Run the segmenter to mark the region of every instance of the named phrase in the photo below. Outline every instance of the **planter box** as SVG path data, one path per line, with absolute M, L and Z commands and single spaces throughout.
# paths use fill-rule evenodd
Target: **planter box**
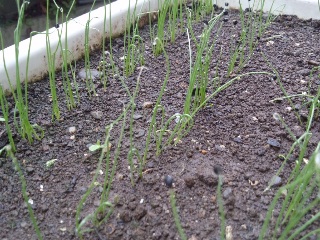
M 289 173 L 293 171 L 316 181 L 316 174 L 294 169 L 297 152 L 293 153 L 280 176 L 273 176 L 287 159 L 283 157 L 297 137 L 304 135 L 303 130 L 295 116 L 299 109 L 306 110 L 302 99 L 289 106 L 287 101 L 279 99 L 283 94 L 277 85 L 278 75 L 283 77 L 283 88 L 299 94 L 315 87 L 310 84 L 317 81 L 309 76 L 314 65 L 320 65 L 318 57 L 320 37 L 317 28 L 311 27 L 309 21 L 300 21 L 295 17 L 287 16 L 279 17 L 258 39 L 253 27 L 245 32 L 238 11 L 218 11 L 218 19 L 215 26 L 207 32 L 211 16 L 198 17 L 192 24 L 193 39 L 188 41 L 190 30 L 185 32 L 188 12 L 184 12 L 183 24 L 178 27 L 175 42 L 166 42 L 165 54 L 155 55 L 152 35 L 149 26 L 139 30 L 143 46 L 132 55 L 134 60 L 142 53 L 144 59 L 133 66 L 141 66 L 125 76 L 125 60 L 129 59 L 127 39 L 120 38 L 112 40 L 112 49 L 106 46 L 107 50 L 113 53 L 114 67 L 103 61 L 104 54 L 100 48 L 90 56 L 90 68 L 96 79 L 88 79 L 82 66 L 87 66 L 83 59 L 77 61 L 76 75 L 71 83 L 70 96 L 78 96 L 74 110 L 66 107 L 69 102 L 64 83 L 66 72 L 58 72 L 54 77 L 56 85 L 49 86 L 48 77 L 28 87 L 28 112 L 32 123 L 41 126 L 45 134 L 42 138 L 29 145 L 17 135 L 14 139 L 17 147 L 15 169 L 21 164 L 22 173 L 15 174 L 9 158 L 0 158 L 1 184 L 0 193 L 2 197 L 0 207 L 4 221 L 0 221 L 1 231 L 0 238 L 24 239 L 36 239 L 27 219 L 18 181 L 24 174 L 27 185 L 24 201 L 32 209 L 45 239 L 74 239 L 83 234 L 84 239 L 128 239 L 178 239 L 178 234 L 173 224 L 179 218 L 188 239 L 224 239 L 223 218 L 219 218 L 222 204 L 225 214 L 226 239 L 257 239 L 263 220 L 283 223 L 278 204 L 273 208 L 272 199 L 278 189 L 296 194 L 297 198 L 287 195 L 291 200 L 306 196 L 295 209 L 308 209 L 303 220 L 311 226 L 303 231 L 301 237 L 318 228 L 319 217 L 316 207 L 309 209 L 318 193 L 317 187 L 312 180 L 311 187 Z M 101 38 L 122 33 L 125 26 L 127 10 L 118 5 L 112 5 L 112 22 L 112 27 L 105 34 L 101 20 L 106 8 L 94 13 L 90 31 L 90 44 L 92 49 L 100 47 Z M 78 58 L 83 56 L 84 28 L 88 15 L 70 22 L 70 35 L 66 40 Z M 42 75 L 46 74 L 46 51 L 41 35 L 32 49 L 31 64 L 35 75 L 38 67 Z M 16 116 L 21 118 L 24 109 L 16 111 L 14 99 L 8 96 L 9 116 L 6 120 L 17 131 Z M 310 136 L 311 149 L 315 149 L 319 135 L 320 122 L 315 119 Z M 61 113 L 54 119 L 50 112 L 55 101 L 52 89 L 56 89 Z M 194 121 L 191 130 L 182 128 L 182 135 L 175 135 L 175 129 L 189 117 Z M 313 170 L 314 166 L 309 149 L 301 166 Z M 293 131 L 286 134 L 280 122 L 280 116 L 284 116 L 287 126 L 294 126 Z M 208 48 L 203 53 L 196 44 L 198 40 L 213 47 L 210 56 Z M 289 220 L 276 229 L 273 224 L 269 228 L 277 236 L 286 225 L 291 225 Z M 246 42 L 240 33 L 247 33 L 254 42 L 253 46 Z M 171 214 L 169 196 L 172 204 L 180 208 L 176 215 Z M 198 95 L 200 89 L 205 99 L 205 105 L 199 106 Z M 247 11 L 243 16 L 251 27 L 252 13 Z M 7 144 L 5 131 L 1 131 L 0 144 Z M 288 177 L 299 184 L 289 188 L 286 181 Z M 265 194 L 262 190 L 269 185 L 275 189 Z M 245 52 L 244 61 L 233 53 Z M 274 234 L 261 232 L 261 240 Z M 230 69 L 231 59 L 235 59 L 235 70 Z M 186 108 L 187 99 L 191 100 L 192 110 Z M 107 219 L 110 203 L 113 214 Z M 56 63 L 57 69 L 62 65 L 59 57 Z M 99 74 L 96 70 L 105 72 L 105 79 Z M 267 215 L 267 208 L 270 203 L 272 211 Z M 56 45 L 55 33 L 50 38 Z M 143 4 L 139 10 L 150 9 Z M 276 104 L 271 103 L 272 99 L 278 99 Z M 316 217 L 313 225 L 309 220 Z M 172 140 L 178 143 L 172 147 Z M 265 55 L 270 61 L 266 63 Z M 302 194 L 303 188 L 308 190 Z

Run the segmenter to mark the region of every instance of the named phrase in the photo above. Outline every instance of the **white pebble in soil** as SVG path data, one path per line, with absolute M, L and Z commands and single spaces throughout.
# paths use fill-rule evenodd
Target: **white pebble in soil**
M 76 132 L 76 127 L 73 126 L 68 128 L 68 133 L 73 134 Z

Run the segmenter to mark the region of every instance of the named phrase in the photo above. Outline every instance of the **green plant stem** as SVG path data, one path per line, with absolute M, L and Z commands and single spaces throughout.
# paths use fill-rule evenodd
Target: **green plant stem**
M 48 70 L 49 80 L 51 93 L 52 101 L 52 121 L 56 120 L 60 120 L 60 112 L 59 108 L 58 103 L 56 88 L 55 65 L 55 63 L 56 49 L 52 55 L 52 53 L 49 35 L 49 22 L 50 22 L 49 18 L 49 14 L 47 14 L 46 21 L 46 50 L 47 54 Z M 47 13 L 49 13 L 49 0 L 47 0 Z
M 122 127 L 121 132 L 116 151 L 113 169 L 111 174 L 109 176 L 109 167 L 110 163 L 109 161 L 110 157 L 109 155 L 109 151 L 106 152 L 105 147 L 108 149 L 109 145 L 110 137 L 110 133 L 114 125 L 118 124 L 119 121 L 126 118 L 127 111 L 130 109 L 131 105 L 130 103 L 123 111 L 118 118 L 111 123 L 111 124 L 106 127 L 106 138 L 104 142 L 104 148 L 102 148 L 95 174 L 89 187 L 87 191 L 81 199 L 77 207 L 76 214 L 76 232 L 78 236 L 82 239 L 83 233 L 87 231 L 91 231 L 90 229 L 86 229 L 82 230 L 82 228 L 85 224 L 87 222 L 93 218 L 97 214 L 88 214 L 80 223 L 80 214 L 84 206 L 85 202 L 93 190 L 98 176 L 101 169 L 103 158 L 104 160 L 106 154 L 106 174 L 104 182 L 103 194 L 102 203 L 104 203 L 108 197 L 115 171 L 117 164 L 117 160 L 119 156 L 122 136 L 123 136 L 124 127 Z
M 283 93 L 286 97 L 288 97 L 288 95 L 280 79 L 280 76 L 276 69 L 275 69 L 268 59 L 265 55 L 265 54 L 261 52 L 261 54 L 268 65 L 273 71 L 275 73 L 277 82 L 278 82 L 280 88 Z M 290 98 L 287 98 L 289 103 L 292 109 L 294 109 L 295 108 L 293 103 Z M 300 117 L 298 113 L 296 111 L 295 114 L 300 123 L 301 125 L 302 123 L 302 122 Z
M 26 187 L 27 189 L 26 181 L 24 177 L 23 173 L 18 162 L 11 149 L 10 146 L 6 146 L 6 149 L 9 156 L 12 159 L 15 169 L 18 173 L 20 180 L 21 184 L 22 192 L 23 197 L 28 209 L 29 215 L 33 226 L 39 240 L 42 240 L 43 238 L 39 228 L 32 208 L 29 202 L 29 198 L 27 194 Z
M 139 177 L 142 178 L 142 171 L 144 167 L 146 162 L 147 156 L 149 150 L 149 146 L 151 138 L 151 134 L 154 127 L 157 112 L 154 110 L 152 115 L 151 122 L 149 126 L 147 135 L 145 149 L 144 151 L 142 163 L 140 163 L 139 170 Z M 160 45 L 164 54 L 166 62 L 166 74 L 165 79 L 160 90 L 157 100 L 155 104 L 156 108 L 159 105 L 163 95 L 169 78 L 170 72 L 170 65 L 169 58 L 164 48 L 164 46 L 159 38 L 156 38 L 155 41 L 157 41 Z
M 222 193 L 221 195 L 222 189 L 221 189 L 222 187 L 223 179 L 221 175 L 219 175 L 219 178 L 217 190 L 217 201 L 219 210 L 220 222 L 220 238 L 225 240 L 226 232 L 225 213 L 223 204 Z
M 187 237 L 181 225 L 181 223 L 179 217 L 178 211 L 176 206 L 176 202 L 175 195 L 173 190 L 170 190 L 170 202 L 174 219 L 179 235 L 182 240 L 187 240 Z

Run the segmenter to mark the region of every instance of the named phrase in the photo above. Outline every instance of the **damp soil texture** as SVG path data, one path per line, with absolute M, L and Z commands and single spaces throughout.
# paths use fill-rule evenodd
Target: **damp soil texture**
M 84 239 L 179 239 L 170 204 L 170 190 L 175 193 L 178 212 L 182 227 L 189 239 L 220 239 L 220 220 L 217 201 L 218 174 L 223 176 L 222 195 L 225 212 L 226 224 L 232 231 L 233 239 L 257 239 L 270 204 L 278 188 L 285 184 L 298 156 L 294 153 L 272 188 L 264 192 L 271 178 L 275 175 L 283 160 L 279 155 L 288 153 L 293 141 L 282 125 L 272 117 L 274 113 L 279 113 L 298 138 L 303 132 L 306 121 L 304 113 L 307 109 L 300 98 L 293 98 L 294 109 L 286 100 L 271 102 L 275 98 L 284 96 L 277 81 L 270 75 L 246 75 L 210 100 L 207 105 L 196 114 L 192 130 L 175 145 L 165 147 L 159 157 L 155 153 L 155 144 L 152 140 L 141 180 L 134 174 L 135 186 L 131 184 L 128 156 L 130 130 L 129 125 L 124 128 L 124 135 L 108 201 L 115 206 L 108 220 L 99 226 L 85 225 L 92 230 L 84 234 Z M 106 90 L 98 76 L 94 80 L 96 95 L 89 97 L 85 83 L 78 74 L 80 102 L 74 110 L 66 109 L 61 76 L 58 72 L 57 82 L 62 120 L 52 123 L 50 87 L 48 79 L 29 85 L 29 118 L 44 129 L 45 137 L 30 144 L 16 135 L 17 157 L 27 182 L 27 194 L 44 239 L 78 239 L 75 228 L 77 206 L 92 182 L 100 154 L 89 151 L 89 146 L 99 141 L 103 144 L 106 134 L 105 128 L 123 112 L 123 108 L 130 100 L 117 75 L 108 74 Z M 320 62 L 320 26 L 318 22 L 301 20 L 291 16 L 279 16 L 269 27 L 257 46 L 251 58 L 241 72 L 272 71 L 271 65 L 277 70 L 284 88 L 289 95 L 309 92 L 315 94 L 320 83 L 316 75 L 310 76 L 311 69 Z M 135 149 L 143 153 L 153 108 L 166 75 L 165 55 L 154 56 L 148 25 L 138 31 L 145 43 L 145 67 L 142 71 L 139 90 L 135 101 L 136 107 L 133 120 L 133 136 Z M 0 169 L 0 239 L 37 239 L 31 223 L 27 208 L 22 196 L 21 183 L 10 159 L 2 155 Z M 165 47 L 170 63 L 170 74 L 161 103 L 165 111 L 165 120 L 176 113 L 182 113 L 189 80 L 189 48 L 187 33 L 179 31 L 175 43 L 168 42 Z M 227 72 L 231 49 L 235 45 L 241 31 L 240 23 L 235 25 L 233 20 L 240 22 L 238 11 L 229 11 L 228 21 L 220 19 L 222 25 L 213 55 L 209 75 L 213 79 L 218 71 L 220 85 L 228 81 Z M 86 200 L 80 215 L 82 220 L 99 206 L 106 168 L 103 163 L 93 190 Z M 124 47 L 123 37 L 112 40 L 112 52 L 115 63 L 122 75 Z M 320 121 L 313 123 L 308 158 L 320 139 Z M 121 130 L 121 120 L 111 131 L 110 136 L 112 161 Z M 124 80 L 131 92 L 135 90 L 139 69 Z M 92 69 L 97 69 L 102 57 L 102 51 L 93 52 L 90 60 Z M 201 20 L 192 25 L 196 37 L 202 33 L 206 21 Z M 50 168 L 46 167 L 46 162 L 53 159 L 57 159 Z M 84 61 L 78 61 L 77 74 L 84 65 Z M 212 93 L 215 89 L 213 84 L 209 84 L 207 92 Z M 320 227 L 318 222 L 309 227 L 309 231 Z M 195 43 L 191 41 L 192 53 L 196 52 Z M 2 136 L 1 143 L 6 145 L 6 138 Z M 216 27 L 211 34 L 213 39 L 217 31 Z M 133 166 L 139 161 L 134 158 Z M 280 212 L 276 207 L 275 216 Z M 296 115 L 301 117 L 301 124 Z

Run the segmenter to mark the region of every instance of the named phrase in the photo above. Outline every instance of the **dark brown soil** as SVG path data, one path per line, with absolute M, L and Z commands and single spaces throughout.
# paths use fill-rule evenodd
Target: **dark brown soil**
M 283 95 L 277 82 L 267 75 L 252 75 L 243 78 L 221 93 L 196 115 L 193 129 L 178 145 L 165 148 L 160 156 L 155 156 L 155 146 L 152 142 L 143 178 L 131 187 L 127 157 L 129 146 L 129 129 L 126 128 L 115 178 L 112 187 L 109 202 L 118 201 L 109 220 L 94 231 L 85 234 L 85 239 L 179 239 L 169 200 L 169 189 L 164 182 L 164 176 L 169 175 L 173 176 L 178 209 L 182 225 L 189 239 L 220 239 L 220 223 L 217 201 L 217 176 L 214 172 L 214 167 L 221 166 L 224 180 L 222 192 L 226 214 L 226 226 L 232 226 L 233 239 L 257 239 L 269 205 L 279 186 L 263 192 L 283 162 L 278 156 L 287 153 L 293 141 L 287 132 L 273 117 L 274 112 L 279 113 L 297 137 L 303 133 L 306 120 L 302 117 L 303 125 L 298 122 L 293 110 L 289 111 L 287 100 L 272 104 L 270 100 Z M 45 130 L 45 138 L 30 145 L 16 136 L 17 150 L 16 154 L 26 178 L 28 195 L 33 201 L 32 206 L 44 239 L 77 239 L 75 232 L 75 217 L 77 205 L 91 183 L 100 156 L 89 152 L 88 145 L 105 139 L 105 127 L 121 114 L 124 105 L 129 99 L 117 77 L 108 78 L 107 90 L 103 89 L 99 79 L 95 80 L 97 95 L 90 99 L 83 83 L 79 78 L 81 99 L 78 107 L 70 111 L 66 109 L 61 82 L 62 77 L 58 74 L 59 96 L 63 120 L 51 124 L 51 110 L 49 79 L 30 85 L 29 90 L 30 121 L 40 125 Z M 283 84 L 289 95 L 308 91 L 308 84 L 312 82 L 311 93 L 314 94 L 320 83 L 320 79 L 309 76 L 314 63 L 320 65 L 320 44 L 319 24 L 314 21 L 303 21 L 291 16 L 281 16 L 271 25 L 242 73 L 253 71 L 272 71 L 261 55 L 262 51 L 279 73 Z M 36 238 L 21 192 L 21 183 L 10 159 L 2 157 L 0 164 L 0 239 L 32 239 Z M 134 123 L 135 147 L 143 151 L 152 109 L 143 107 L 143 103 L 149 101 L 155 103 L 166 73 L 164 56 L 155 57 L 152 52 L 147 26 L 139 32 L 146 42 L 145 58 L 147 70 L 142 70 L 140 90 L 136 100 L 137 109 Z M 176 42 L 167 44 L 166 49 L 170 59 L 171 68 L 169 81 L 161 103 L 166 110 L 166 119 L 176 113 L 182 113 L 189 79 L 189 62 L 187 34 L 178 34 Z M 232 20 L 238 19 L 238 12 L 230 12 L 228 22 L 224 23 L 212 61 L 211 77 L 213 78 L 221 47 L 223 52 L 219 68 L 221 82 L 227 82 L 226 73 L 230 47 L 236 40 L 232 36 L 238 36 L 240 25 L 233 26 Z M 92 212 L 99 204 L 102 187 L 98 185 L 85 203 L 81 218 Z M 121 68 L 123 52 L 123 39 L 114 39 L 112 51 L 117 65 Z M 313 124 L 311 143 L 307 158 L 320 139 L 320 124 L 318 120 Z M 294 166 L 295 154 L 282 173 L 280 186 L 284 185 Z M 119 137 L 120 125 L 116 125 L 110 134 L 113 151 Z M 96 69 L 103 54 L 99 51 L 92 54 L 91 67 Z M 134 90 L 139 69 L 125 81 L 130 89 Z M 194 25 L 195 33 L 199 36 L 204 27 L 203 21 Z M 52 159 L 58 159 L 52 168 L 46 168 L 46 162 Z M 280 147 L 271 147 L 267 142 L 273 139 L 279 142 Z M 93 118 L 92 111 L 103 111 L 100 119 Z M 300 99 L 292 99 L 298 108 L 303 104 Z M 277 35 L 282 35 L 273 39 L 273 44 L 265 39 Z M 104 173 L 98 177 L 97 182 L 102 183 L 104 177 Z M 77 128 L 74 134 L 68 132 L 69 127 Z M 318 221 L 311 229 L 320 228 Z M 210 86 L 207 93 L 213 92 L 214 87 Z M 298 115 L 304 109 L 297 109 Z M 2 138 L 2 146 L 7 142 Z M 77 66 L 83 66 L 82 60 Z

